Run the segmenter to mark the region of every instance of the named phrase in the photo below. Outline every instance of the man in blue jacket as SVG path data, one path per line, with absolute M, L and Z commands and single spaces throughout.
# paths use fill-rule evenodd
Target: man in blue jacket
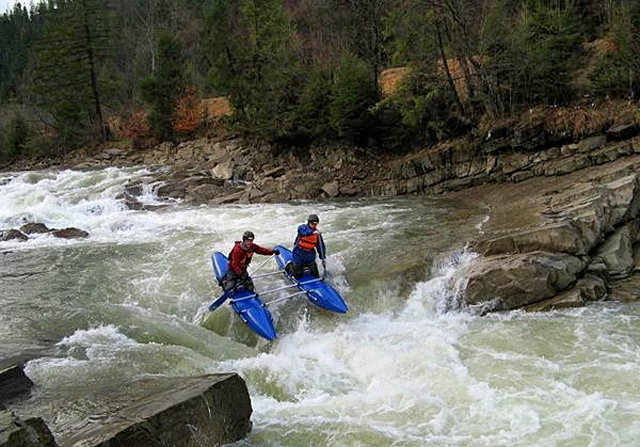
M 310 214 L 306 223 L 299 226 L 297 230 L 297 235 L 292 253 L 292 262 L 285 267 L 286 271 L 295 278 L 300 278 L 305 269 L 309 269 L 315 277 L 320 277 L 316 261 L 316 250 L 324 266 L 326 257 L 326 250 L 319 228 L 318 230 L 319 218 L 316 214 Z

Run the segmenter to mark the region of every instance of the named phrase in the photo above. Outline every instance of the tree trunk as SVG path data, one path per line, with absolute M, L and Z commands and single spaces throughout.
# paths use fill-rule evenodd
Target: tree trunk
M 459 96 L 455 87 L 455 84 L 450 71 L 446 55 L 444 48 L 442 37 L 442 33 L 440 27 L 439 21 L 436 21 L 436 28 L 439 48 L 440 54 L 448 83 L 451 89 L 453 95 L 461 110 L 463 114 L 467 112 Z
M 82 0 L 84 19 L 84 26 L 86 49 L 86 56 L 89 64 L 91 89 L 94 101 L 95 111 L 99 123 L 102 140 L 106 141 L 107 137 L 101 107 L 101 103 L 98 88 L 93 49 L 93 44 L 91 31 L 89 25 L 88 8 L 85 0 Z

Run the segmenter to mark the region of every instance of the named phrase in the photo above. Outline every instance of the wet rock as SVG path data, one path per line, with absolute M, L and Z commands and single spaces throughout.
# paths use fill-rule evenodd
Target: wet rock
M 19 397 L 23 397 L 29 395 L 33 386 L 33 382 L 25 375 L 21 365 L 16 365 L 0 371 L 0 402 L 6 402 Z
M 561 293 L 550 299 L 529 305 L 523 308 L 527 311 L 547 311 L 555 309 L 578 307 L 584 306 L 587 303 L 601 300 L 607 297 L 607 287 L 603 279 L 597 276 L 587 274 L 584 278 L 580 279 L 572 289 Z
M 168 197 L 175 198 L 184 199 L 187 193 L 187 189 L 185 183 L 171 183 L 160 186 L 158 189 L 157 192 L 158 197 Z
M 45 423 L 41 418 L 33 418 L 23 421 L 18 418 L 9 410 L 0 411 L 0 447 L 58 447 L 51 432 Z
M 599 248 L 596 254 L 597 258 L 601 259 L 606 266 L 610 274 L 614 278 L 620 278 L 628 276 L 634 267 L 633 246 L 637 238 L 637 229 L 635 223 L 629 223 L 614 232 Z
M 55 229 L 51 231 L 52 235 L 59 238 L 70 239 L 81 238 L 85 238 L 89 237 L 89 232 L 73 227 L 69 227 L 64 229 Z
M 134 197 L 129 194 L 125 192 L 117 195 L 115 200 L 123 200 L 126 206 L 130 210 L 142 210 L 146 207 Z
M 465 269 L 459 271 L 453 281 L 452 287 L 462 291 L 467 304 L 475 305 L 493 301 L 494 310 L 505 310 L 518 308 L 555 296 L 558 292 L 568 289 L 577 279 L 577 275 L 585 268 L 585 264 L 580 258 L 566 254 L 537 252 L 510 256 L 504 255 L 480 259 Z
M 249 395 L 244 381 L 237 374 L 213 374 L 193 377 L 160 377 L 135 380 L 123 393 L 130 395 L 126 404 L 121 401 L 123 397 L 109 399 L 105 401 L 106 408 L 102 408 L 88 420 L 84 418 L 66 426 L 58 440 L 64 445 L 71 446 L 89 445 L 99 447 L 132 446 L 140 447 L 175 446 L 216 446 L 233 443 L 243 438 L 252 429 L 250 418 L 252 411 Z
M 185 197 L 185 201 L 190 204 L 199 205 L 208 203 L 223 193 L 223 189 L 219 186 L 211 184 L 205 184 L 195 187 L 189 191 Z
M 47 233 L 51 231 L 45 224 L 41 223 L 29 223 L 20 227 L 20 231 L 26 234 L 38 234 Z
M 0 241 L 8 241 L 13 240 L 24 241 L 28 240 L 28 237 L 20 231 L 15 229 L 10 229 L 8 230 L 3 230 L 0 234 Z
M 614 281 L 612 288 L 611 297 L 613 300 L 625 302 L 632 302 L 640 300 L 640 274 L 635 274 L 622 280 Z
M 135 197 L 142 195 L 143 189 L 143 184 L 138 182 L 136 183 L 131 183 L 126 185 L 124 189 L 124 192 L 130 196 Z
M 211 201 L 212 204 L 225 204 L 238 202 L 242 197 L 245 193 L 245 189 L 241 189 L 229 194 L 216 198 Z

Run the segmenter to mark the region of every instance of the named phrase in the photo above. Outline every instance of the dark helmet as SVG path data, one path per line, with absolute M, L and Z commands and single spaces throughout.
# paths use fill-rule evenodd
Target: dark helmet
M 318 215 L 314 214 L 310 214 L 308 217 L 307 222 L 309 223 L 316 222 L 314 223 L 319 223 L 319 219 Z
M 251 231 L 245 231 L 242 237 L 243 241 L 249 239 L 253 240 L 255 237 L 254 233 Z

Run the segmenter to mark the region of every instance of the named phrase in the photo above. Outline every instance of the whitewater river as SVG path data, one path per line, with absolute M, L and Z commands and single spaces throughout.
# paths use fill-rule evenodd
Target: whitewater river
M 253 406 L 253 432 L 237 446 L 487 446 L 636 446 L 640 439 L 640 306 L 610 303 L 574 310 L 538 314 L 508 313 L 480 317 L 464 311 L 444 312 L 455 298 L 448 279 L 475 255 L 465 250 L 465 241 L 479 234 L 486 217 L 481 204 L 452 203 L 445 198 L 408 198 L 189 208 L 175 202 L 158 211 L 130 211 L 116 198 L 128 180 L 147 178 L 146 170 L 110 169 L 92 172 L 0 173 L 0 228 L 16 228 L 26 222 L 42 222 L 56 229 L 74 225 L 92 234 L 87 240 L 61 240 L 44 234 L 25 242 L 0 242 L 0 359 L 45 355 L 28 363 L 25 370 L 37 385 L 32 398 L 17 411 L 41 414 L 51 423 L 61 402 L 75 402 L 76 412 L 91 414 L 91 402 L 82 401 L 85 391 L 107 386 L 116 387 L 136 376 L 157 375 L 183 376 L 236 370 L 248 383 Z M 259 245 L 291 244 L 296 228 L 310 212 L 319 213 L 329 255 L 328 270 L 352 310 L 346 315 L 333 315 L 317 310 L 300 298 L 272 307 L 280 338 L 271 344 L 255 338 L 225 307 L 210 315 L 205 305 L 220 293 L 211 273 L 210 255 L 213 250 L 227 252 L 245 229 L 255 231 Z M 276 277 L 256 281 L 258 288 L 277 287 L 283 280 Z M 159 204 L 150 185 L 140 200 L 146 204 Z

